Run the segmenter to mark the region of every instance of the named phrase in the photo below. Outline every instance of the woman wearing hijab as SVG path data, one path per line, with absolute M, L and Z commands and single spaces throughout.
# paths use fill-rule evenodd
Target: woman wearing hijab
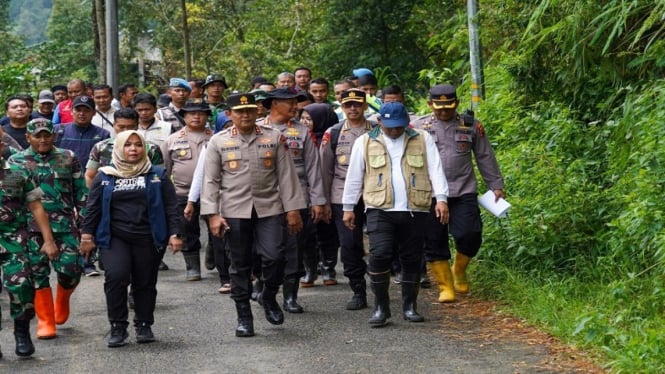
M 335 267 L 337 263 L 338 249 L 339 243 L 335 226 L 332 222 L 328 223 L 321 221 L 316 224 L 316 232 L 314 236 L 311 231 L 307 232 L 305 249 L 303 255 L 303 263 L 305 270 L 305 274 L 300 280 L 300 287 L 304 288 L 313 287 L 317 276 L 317 264 L 319 265 L 323 279 L 323 285 L 330 286 L 337 284 Z M 321 140 L 325 131 L 339 121 L 337 115 L 330 105 L 325 103 L 314 103 L 304 107 L 299 120 L 315 134 L 317 144 L 321 144 Z M 324 215 L 330 220 L 332 216 L 329 203 L 324 209 Z
M 313 103 L 315 104 L 310 104 L 304 107 L 299 120 L 306 126 L 312 130 L 317 140 L 317 145 L 321 143 L 322 136 L 328 128 L 339 122 L 337 115 L 329 104 L 321 103 Z
M 98 246 L 105 268 L 105 280 L 104 289 L 111 332 L 107 345 L 113 347 L 123 346 L 128 336 L 127 330 L 128 322 L 127 288 L 131 281 L 134 290 L 135 306 L 134 323 L 137 343 L 148 343 L 155 340 L 151 327 L 154 321 L 154 312 L 157 292 L 156 287 L 158 268 L 167 246 L 174 252 L 180 251 L 183 244 L 179 234 L 180 218 L 177 208 L 174 186 L 162 168 L 153 166 L 147 156 L 144 139 L 137 131 L 130 130 L 119 133 L 116 137 L 112 155 L 112 166 L 102 167 L 92 183 L 87 204 L 87 213 L 83 220 L 80 253 L 87 257 L 94 247 Z

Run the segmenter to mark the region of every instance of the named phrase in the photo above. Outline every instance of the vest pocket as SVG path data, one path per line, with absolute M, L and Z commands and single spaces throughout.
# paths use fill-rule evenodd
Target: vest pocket
M 412 173 L 409 178 L 409 201 L 411 206 L 418 207 L 428 207 L 431 205 L 432 193 L 431 183 L 429 179 L 427 174 L 420 174 Z
M 364 187 L 364 195 L 363 197 L 366 205 L 369 206 L 379 207 L 386 203 L 387 193 L 387 186 L 390 181 L 386 181 L 385 175 L 382 173 L 372 175 L 368 178 L 367 183 Z
M 406 156 L 408 165 L 415 168 L 422 168 L 424 165 L 424 158 L 422 154 L 407 154 Z

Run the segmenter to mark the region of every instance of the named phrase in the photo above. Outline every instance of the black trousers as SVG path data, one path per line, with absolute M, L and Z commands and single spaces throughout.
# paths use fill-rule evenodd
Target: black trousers
M 322 269 L 327 271 L 331 275 L 335 276 L 335 268 L 337 264 L 339 248 L 340 244 L 336 224 L 332 218 L 330 223 L 320 222 L 316 223 L 316 238 L 318 250 L 319 252 L 314 254 L 321 262 Z
M 184 216 L 184 210 L 187 205 L 188 200 L 188 196 L 177 196 L 177 207 L 178 211 L 182 216 L 182 220 L 184 232 L 185 240 L 184 246 L 181 252 L 197 252 L 201 249 L 200 234 L 200 226 L 199 222 L 200 212 L 200 205 L 198 202 L 194 204 L 194 210 L 192 220 L 187 220 Z
M 378 209 L 367 209 L 367 229 L 370 246 L 370 252 L 368 269 L 370 273 L 383 273 L 390 270 L 393 261 L 395 244 L 397 244 L 397 250 L 403 273 L 420 274 L 423 254 L 424 233 L 423 228 L 429 213 L 425 212 L 391 211 L 386 211 Z
M 209 227 L 209 223 L 207 219 L 205 221 L 208 228 L 208 240 L 212 247 L 214 255 L 214 260 L 216 269 L 219 275 L 221 285 L 226 283 L 230 283 L 229 271 L 230 261 L 228 254 L 227 247 L 227 242 L 226 237 L 220 238 L 211 234 Z
M 294 278 L 298 279 L 305 275 L 303 261 L 306 242 L 308 235 L 312 235 L 314 229 L 314 225 L 312 221 L 311 212 L 309 208 L 299 210 L 303 224 L 303 229 L 298 234 L 294 235 L 289 234 L 285 226 L 285 232 L 284 234 L 286 238 L 285 255 L 286 260 L 285 269 L 285 279 L 289 279 Z
M 104 290 L 106 299 L 108 319 L 111 323 L 118 322 L 126 323 L 128 319 L 127 288 L 131 282 L 133 295 L 135 300 L 134 319 L 135 324 L 142 323 L 153 324 L 157 292 L 156 286 L 158 275 L 158 268 L 165 252 L 156 250 L 150 233 L 146 233 L 145 237 L 139 238 L 134 237 L 130 239 L 117 236 L 111 236 L 110 248 L 104 248 L 100 251 L 105 267 L 105 274 Z
M 275 290 L 282 284 L 284 277 L 285 249 L 285 219 L 284 214 L 262 218 L 258 218 L 254 210 L 251 219 L 225 218 L 231 230 L 226 233 L 231 265 L 229 269 L 232 289 L 231 296 L 236 302 L 249 300 L 252 288 L 251 283 L 252 266 L 254 261 L 253 247 L 261 262 L 261 276 L 265 287 Z
M 451 256 L 449 241 L 449 233 L 453 237 L 457 251 L 473 258 L 478 252 L 482 243 L 482 222 L 477 198 L 477 194 L 466 194 L 458 197 L 448 198 L 449 218 L 449 223 L 443 226 L 437 219 L 434 213 L 434 208 L 436 204 L 434 199 L 431 208 L 431 213 L 427 220 L 427 225 L 425 241 L 425 259 L 427 262 L 443 260 L 449 260 Z
M 341 248 L 340 253 L 340 259 L 343 264 L 344 274 L 349 280 L 358 280 L 364 278 L 367 269 L 367 265 L 364 259 L 363 228 L 365 219 L 364 204 L 360 202 L 354 207 L 355 219 L 355 230 L 349 230 L 344 224 L 342 220 L 343 216 L 343 206 L 340 204 L 332 204 L 333 218 L 336 225 Z

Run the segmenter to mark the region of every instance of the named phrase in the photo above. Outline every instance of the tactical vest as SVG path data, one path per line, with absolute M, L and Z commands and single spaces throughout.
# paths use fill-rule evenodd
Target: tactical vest
M 380 137 L 381 129 L 376 127 L 364 139 L 365 163 L 365 171 L 363 193 L 364 205 L 382 209 L 389 209 L 394 207 L 394 193 L 392 183 L 390 156 L 385 145 Z M 407 129 L 405 135 L 404 152 L 401 163 L 403 175 L 407 190 L 407 207 L 414 210 L 427 211 L 431 208 L 432 189 L 427 166 L 426 148 L 424 136 L 414 129 Z

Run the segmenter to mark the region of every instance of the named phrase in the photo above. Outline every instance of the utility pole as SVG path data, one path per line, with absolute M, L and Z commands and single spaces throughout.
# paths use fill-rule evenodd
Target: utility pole
M 119 52 L 118 29 L 118 23 L 117 0 L 106 0 L 105 6 L 106 32 L 106 46 L 107 84 L 112 87 L 114 95 L 116 94 L 119 86 Z
M 185 79 L 190 79 L 192 72 L 192 62 L 191 55 L 190 38 L 188 24 L 188 19 L 186 7 L 186 0 L 181 0 L 182 19 L 183 25 L 183 41 L 185 64 Z
M 470 60 L 472 81 L 471 84 L 472 97 L 471 104 L 473 110 L 475 110 L 479 103 L 484 97 L 484 76 L 481 58 L 481 48 L 478 22 L 477 18 L 478 8 L 478 0 L 467 0 L 468 25 L 469 33 Z

